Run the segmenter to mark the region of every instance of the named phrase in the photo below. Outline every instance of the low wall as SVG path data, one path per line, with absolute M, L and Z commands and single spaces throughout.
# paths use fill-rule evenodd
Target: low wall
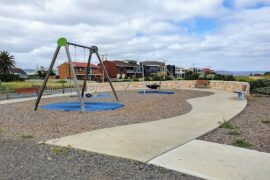
M 246 92 L 248 95 L 250 91 L 250 87 L 249 83 L 244 82 L 228 81 L 210 81 L 210 88 L 214 89 L 218 89 L 228 91 L 239 91 L 241 90 L 243 85 L 247 85 Z M 178 80 L 176 81 L 162 81 L 161 84 L 161 88 L 164 89 L 172 89 L 191 88 L 195 88 L 196 80 Z M 144 83 L 142 82 L 114 82 L 113 85 L 116 90 L 124 90 L 129 89 L 127 90 L 136 89 L 144 89 Z M 109 83 L 96 83 L 88 82 L 87 86 L 87 90 L 91 92 L 96 91 L 98 92 L 109 91 L 111 90 Z M 151 84 L 155 83 L 159 84 L 159 81 L 146 81 L 145 84 Z

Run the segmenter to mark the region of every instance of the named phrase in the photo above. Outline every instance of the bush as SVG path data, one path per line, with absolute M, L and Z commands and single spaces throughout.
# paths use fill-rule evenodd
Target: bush
M 262 88 L 258 88 L 254 89 L 253 93 L 262 94 L 266 95 L 270 95 L 270 87 L 260 87 Z
M 145 81 L 151 81 L 152 79 L 148 77 L 144 78 Z
M 17 75 L 11 74 L 0 74 L 0 80 L 3 82 L 20 81 L 24 81 L 25 80 L 21 78 Z
M 188 80 L 197 80 L 199 78 L 199 74 L 193 74 L 193 72 L 188 72 L 185 74 L 185 78 L 183 79 Z
M 232 75 L 226 75 L 216 74 L 213 80 L 229 81 L 236 81 L 235 77 Z
M 163 79 L 158 75 L 153 75 L 152 78 L 153 81 L 161 81 Z
M 136 82 L 140 81 L 139 78 L 134 78 L 133 81 Z
M 165 77 L 165 79 L 166 81 L 171 80 L 172 80 L 174 79 L 170 76 L 169 76 Z
M 255 93 L 256 89 L 261 88 L 268 87 L 270 87 L 270 80 L 264 79 L 261 79 L 254 81 L 250 83 L 250 91 L 253 93 Z M 262 90 L 259 89 L 258 91 L 258 92 Z

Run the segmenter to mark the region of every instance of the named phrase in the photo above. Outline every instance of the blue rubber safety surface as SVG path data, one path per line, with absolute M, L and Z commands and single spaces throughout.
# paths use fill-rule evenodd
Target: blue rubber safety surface
M 49 104 L 41 106 L 40 107 L 40 108 L 45 110 L 64 111 L 81 111 L 80 102 L 58 102 L 56 103 Z M 113 110 L 118 109 L 124 107 L 124 105 L 120 103 L 114 102 L 86 102 L 84 103 L 85 107 L 85 110 L 88 111 L 94 111 L 109 110 Z
M 156 90 L 158 91 L 145 91 L 145 94 L 175 94 L 175 92 L 171 91 L 160 91 Z M 140 91 L 137 93 L 144 94 L 144 91 L 142 91 L 144 90 Z

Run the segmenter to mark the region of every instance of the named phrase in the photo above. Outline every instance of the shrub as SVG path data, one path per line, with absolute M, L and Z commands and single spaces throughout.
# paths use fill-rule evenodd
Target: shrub
M 18 75 L 10 74 L 0 74 L 0 80 L 3 82 L 20 81 L 23 81 L 25 79 L 20 78 Z
M 226 75 L 216 74 L 214 78 L 212 79 L 214 80 L 229 81 L 236 81 L 235 77 L 232 75 Z
M 256 93 L 255 92 L 257 88 L 270 87 L 270 80 L 266 79 L 260 79 L 255 81 L 254 81 L 250 83 L 250 90 L 252 93 Z M 259 89 L 258 91 L 260 91 Z
M 152 78 L 153 81 L 161 81 L 163 79 L 158 75 L 153 75 Z
M 253 93 L 262 94 L 266 95 L 270 95 L 270 87 L 263 87 L 261 88 L 255 88 L 257 89 L 253 90 Z
M 136 82 L 140 81 L 139 78 L 135 78 L 132 80 Z
M 165 79 L 166 81 L 171 80 L 172 80 L 174 79 L 170 76 L 169 76 L 165 77 Z
M 151 81 L 152 79 L 149 77 L 147 77 L 143 80 L 147 81 Z
M 199 74 L 193 74 L 192 72 L 188 72 L 185 74 L 185 78 L 183 79 L 188 80 L 197 80 L 199 78 Z

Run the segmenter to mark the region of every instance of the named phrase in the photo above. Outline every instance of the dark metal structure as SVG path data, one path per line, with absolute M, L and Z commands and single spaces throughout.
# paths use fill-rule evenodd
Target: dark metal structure
M 36 101 L 34 110 L 37 110 L 39 103 L 44 91 L 49 78 L 49 76 L 52 70 L 55 63 L 61 47 L 65 47 L 66 54 L 68 59 L 68 62 L 70 66 L 70 71 L 72 75 L 76 89 L 77 94 L 80 102 L 81 110 L 83 112 L 85 112 L 84 103 L 84 99 L 83 101 L 84 94 L 86 87 L 87 78 L 89 73 L 92 55 L 95 53 L 107 78 L 111 88 L 117 101 L 119 100 L 116 92 L 113 86 L 112 82 L 106 69 L 102 61 L 98 52 L 98 48 L 96 46 L 92 46 L 90 47 L 82 45 L 69 42 L 64 38 L 63 37 L 58 39 L 57 43 L 57 47 L 46 75 L 42 86 L 40 90 Z M 69 48 L 70 44 L 72 46 L 83 48 L 89 50 L 89 54 L 87 66 L 83 85 L 81 93 L 75 72 L 74 66 L 73 66 Z

